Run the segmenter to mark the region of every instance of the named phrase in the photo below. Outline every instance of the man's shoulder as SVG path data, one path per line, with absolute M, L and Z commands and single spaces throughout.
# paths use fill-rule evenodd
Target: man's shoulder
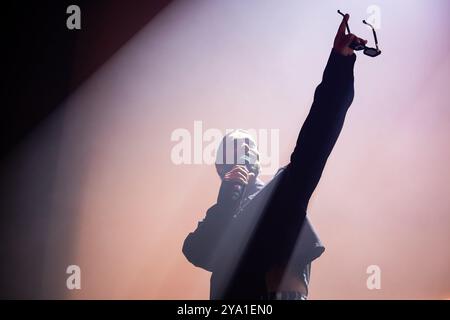
M 261 199 L 262 198 L 274 188 L 277 184 L 278 180 L 280 177 L 283 171 L 285 170 L 286 166 L 284 166 L 279 168 L 273 177 L 269 182 L 265 183 L 261 180 L 257 178 L 254 191 L 248 196 L 248 200 L 253 200 L 257 198 Z
M 275 173 L 274 177 L 275 177 L 284 171 L 287 167 L 287 165 L 280 167 L 276 173 Z

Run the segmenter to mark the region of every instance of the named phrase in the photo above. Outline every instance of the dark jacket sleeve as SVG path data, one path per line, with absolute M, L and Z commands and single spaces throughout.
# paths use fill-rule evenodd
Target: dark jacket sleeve
M 232 221 L 231 213 L 222 205 L 216 204 L 208 210 L 204 219 L 198 223 L 196 230 L 188 235 L 184 242 L 182 251 L 186 258 L 194 265 L 209 271 L 213 271 L 214 265 L 219 258 L 220 253 L 216 250 L 223 239 L 224 232 Z
M 327 160 L 334 146 L 341 131 L 347 111 L 353 101 L 354 93 L 354 83 L 353 68 L 357 56 L 343 56 L 332 51 L 325 69 L 322 80 L 315 92 L 313 104 L 307 117 L 300 131 L 294 151 L 291 155 L 290 162 L 286 167 L 273 194 L 266 211 L 261 218 L 261 222 L 250 249 L 259 255 L 253 259 L 264 257 L 265 261 L 288 259 L 293 250 L 305 218 L 307 206 L 310 198 L 319 181 Z
M 295 181 L 296 196 L 302 203 L 305 209 L 313 192 L 319 181 L 327 160 L 337 140 L 342 129 L 347 111 L 353 101 L 354 93 L 354 80 L 353 71 L 356 55 L 346 56 L 341 55 L 332 51 L 323 75 L 322 81 L 316 89 L 312 106 L 299 134 L 295 148 L 291 156 L 290 162 L 288 166 L 288 173 L 292 176 Z

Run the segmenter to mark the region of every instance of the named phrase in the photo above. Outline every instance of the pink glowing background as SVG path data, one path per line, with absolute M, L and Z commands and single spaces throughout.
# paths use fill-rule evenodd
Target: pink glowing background
M 371 1 L 233 1 L 179 1 L 172 4 L 146 26 L 76 92 L 10 157 L 12 162 L 21 164 L 22 171 L 10 174 L 20 201 L 31 203 L 29 210 L 43 205 L 53 213 L 44 237 L 49 249 L 43 260 L 42 291 L 65 286 L 66 273 L 60 266 L 78 264 L 82 271 L 82 291 L 67 291 L 60 298 L 208 299 L 210 274 L 188 263 L 181 252 L 182 242 L 216 199 L 219 183 L 213 165 L 174 165 L 170 157 L 174 143 L 169 139 L 174 129 L 185 128 L 192 133 L 195 120 L 203 121 L 204 129 L 251 128 L 280 130 L 280 165 L 286 164 L 300 128 L 310 107 L 314 90 L 320 80 L 340 18 L 336 8 L 351 13 L 350 26 L 353 32 L 373 42 L 371 32 L 361 22 Z M 342 133 L 309 206 L 308 214 L 326 247 L 324 255 L 313 264 L 310 299 L 444 299 L 450 297 L 450 105 L 450 36 L 450 5 L 448 1 L 378 0 L 377 4 L 381 10 L 381 28 L 378 32 L 382 55 L 374 59 L 359 54 L 355 67 L 356 94 Z M 367 290 L 366 267 L 377 264 L 382 270 L 381 290 Z M 33 190 L 38 189 L 43 179 L 51 179 L 53 192 L 39 202 L 33 202 Z M 69 244 L 71 259 L 62 261 L 58 252 L 61 243 Z M 41 241 L 39 218 L 34 217 L 35 230 L 28 237 Z M 58 152 L 49 172 L 45 152 Z M 69 220 L 74 237 L 69 237 L 62 231 Z

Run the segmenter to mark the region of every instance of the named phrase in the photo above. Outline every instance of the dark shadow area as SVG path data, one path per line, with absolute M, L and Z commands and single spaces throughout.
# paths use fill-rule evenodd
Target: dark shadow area
M 125 43 L 172 1 L 168 0 L 144 0 L 122 1 L 118 0 L 74 1 L 55 1 L 24 2 L 14 1 L 2 5 L 2 16 L 1 20 L 3 57 L 2 75 L 2 101 L 1 150 L 3 155 L 8 152 L 18 143 L 74 90 L 94 72 Z M 81 9 L 82 30 L 68 30 L 66 26 L 67 6 L 77 4 Z
M 62 1 L 9 2 L 3 5 L 1 23 L 3 57 L 1 86 L 2 102 L 0 189 L 0 252 L 2 259 L 0 274 L 0 298 L 15 299 L 62 299 L 68 293 L 65 283 L 67 264 L 73 255 L 74 230 L 77 222 L 77 188 L 81 185 L 83 164 L 69 154 L 64 154 L 66 168 L 57 165 L 61 159 L 59 134 L 64 129 L 61 121 L 49 121 L 44 131 L 33 131 L 75 90 L 130 39 L 156 16 L 171 0 L 138 0 L 132 1 L 110 0 L 88 1 Z M 66 26 L 67 6 L 77 4 L 81 9 L 82 30 L 68 30 Z M 32 141 L 37 136 L 47 144 L 34 145 Z M 56 175 L 62 172 L 64 176 L 57 182 Z

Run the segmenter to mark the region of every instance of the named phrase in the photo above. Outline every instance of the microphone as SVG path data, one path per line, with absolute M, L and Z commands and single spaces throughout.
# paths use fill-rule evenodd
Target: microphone
M 232 187 L 231 194 L 231 199 L 232 201 L 236 201 L 240 200 L 247 186 L 239 183 L 235 183 Z
M 219 192 L 219 199 L 222 199 L 226 201 L 231 201 L 234 207 L 239 205 L 245 192 L 247 185 L 245 184 L 234 181 L 224 181 L 221 188 L 221 192 Z M 259 170 L 256 164 L 252 164 L 252 159 L 250 156 L 243 154 L 238 160 L 237 165 L 245 165 L 248 171 L 257 175 Z M 236 165 L 234 164 L 229 166 L 226 171 L 227 173 Z
M 218 199 L 218 203 L 222 204 L 230 208 L 234 212 L 240 205 L 241 201 L 246 189 L 246 185 L 235 181 L 223 181 L 219 192 Z

